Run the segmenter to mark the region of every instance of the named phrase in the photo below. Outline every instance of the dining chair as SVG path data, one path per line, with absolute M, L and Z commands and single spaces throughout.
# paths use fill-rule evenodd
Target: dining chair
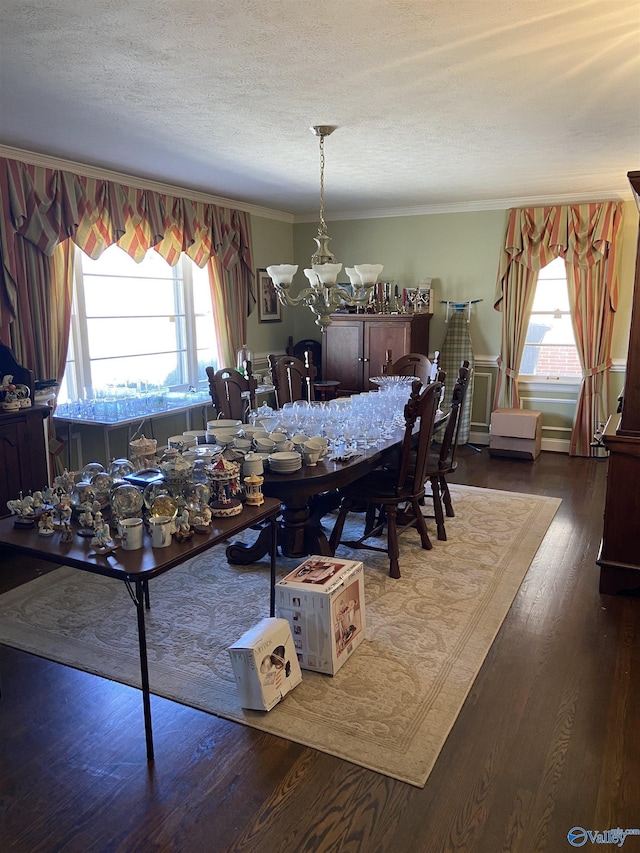
M 466 393 L 470 383 L 471 371 L 468 360 L 463 360 L 453 390 L 449 417 L 444 431 L 440 448 L 438 453 L 431 453 L 427 461 L 427 476 L 430 483 L 437 531 L 437 538 L 442 541 L 446 541 L 445 518 L 445 511 L 447 517 L 455 517 L 446 476 L 454 472 L 457 467 L 456 455 L 461 422 L 461 417 Z
M 392 352 L 388 349 L 386 360 L 382 370 L 385 375 L 408 376 L 412 375 L 418 377 L 424 385 L 428 384 L 430 380 L 432 368 L 432 363 L 425 355 L 418 353 L 408 353 L 402 356 L 395 361 L 392 360 Z
M 269 355 L 268 360 L 271 371 L 272 381 L 275 389 L 279 409 L 286 403 L 304 400 L 310 403 L 314 399 L 313 390 L 313 384 L 316 374 L 310 351 L 306 351 L 303 360 L 287 355 L 280 357 Z
M 286 354 L 295 357 L 304 362 L 305 358 L 305 353 L 309 352 L 311 362 L 316 370 L 315 382 L 322 380 L 321 372 L 322 358 L 322 343 L 314 339 L 302 339 L 293 344 L 293 337 L 290 336 L 288 344 L 286 348 Z
M 432 546 L 419 502 L 424 496 L 427 479 L 427 463 L 441 387 L 440 383 L 435 381 L 424 387 L 419 379 L 412 381 L 412 391 L 404 410 L 405 428 L 398 465 L 394 468 L 377 468 L 341 490 L 342 498 L 338 515 L 330 539 L 332 553 L 341 544 L 357 549 L 361 548 L 388 553 L 390 563 L 390 576 L 397 579 L 401 576 L 399 566 L 399 535 L 411 528 L 417 528 L 423 549 L 430 550 Z M 341 539 L 346 518 L 353 505 L 366 505 L 364 534 L 356 541 Z M 386 526 L 387 543 L 385 548 L 369 544 L 366 540 L 381 536 Z M 403 505 L 402 514 L 398 513 L 399 505 Z M 414 432 L 419 418 L 418 431 Z
M 257 386 L 257 381 L 253 375 L 251 361 L 246 361 L 246 377 L 234 368 L 223 368 L 217 371 L 210 366 L 206 367 L 206 372 L 208 377 L 210 394 L 217 413 L 225 418 L 240 420 L 246 423 L 248 412 L 256 408 L 255 394 Z

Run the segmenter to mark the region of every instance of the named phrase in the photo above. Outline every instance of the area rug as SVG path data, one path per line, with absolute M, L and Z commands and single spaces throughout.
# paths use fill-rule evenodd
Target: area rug
M 227 648 L 269 612 L 269 582 L 266 564 L 241 567 L 227 565 L 224 546 L 213 549 L 150 582 L 151 608 L 146 619 L 151 690 L 155 694 L 294 741 L 417 786 L 423 786 L 558 507 L 559 499 L 459 486 L 450 487 L 457 517 L 446 520 L 448 541 L 438 541 L 431 521 L 433 550 L 422 551 L 416 531 L 401 536 L 401 580 L 389 579 L 387 555 L 341 547 L 336 555 L 365 562 L 366 639 L 334 677 L 303 670 L 303 681 L 268 713 L 241 709 Z M 135 611 L 124 584 L 64 566 L 0 596 L 0 642 L 130 685 L 139 686 L 139 665 Z M 280 559 L 279 573 L 292 569 L 299 561 Z

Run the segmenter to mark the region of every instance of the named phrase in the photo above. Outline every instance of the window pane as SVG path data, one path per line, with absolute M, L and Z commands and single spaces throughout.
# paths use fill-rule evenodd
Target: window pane
M 168 318 L 149 318 L 87 319 L 87 325 L 89 344 L 89 355 L 92 360 L 116 356 L 161 353 L 178 349 L 177 335 L 179 326 L 184 325 L 180 322 L 174 322 Z
M 136 383 L 160 385 L 170 385 L 181 384 L 180 380 L 175 378 L 185 370 L 181 355 L 174 353 L 167 353 L 160 355 L 149 355 L 92 361 L 92 376 L 94 389 L 106 389 L 108 385 L 122 383 Z
M 100 277 L 84 275 L 84 287 L 87 317 L 102 316 L 113 317 L 126 316 L 173 315 L 177 310 L 184 312 L 182 300 L 179 300 L 179 309 L 176 305 L 175 283 L 173 279 L 154 279 Z
M 557 258 L 541 270 L 539 275 L 519 374 L 526 375 L 557 377 L 580 376 L 582 372 L 577 352 L 571 320 L 566 277 L 566 268 L 563 258 Z
M 73 320 L 78 351 L 74 355 L 71 338 L 63 387 L 72 399 L 115 384 L 132 386 L 150 384 L 188 387 L 199 384 L 206 388 L 207 381 L 204 367 L 215 363 L 216 345 L 208 273 L 206 269 L 201 270 L 183 254 L 177 267 L 171 267 L 151 248 L 141 263 L 137 263 L 117 246 L 111 246 L 95 261 L 79 251 L 77 255 L 78 270 Z M 194 322 L 185 316 L 186 305 L 194 306 Z
M 566 280 L 564 278 L 560 281 L 539 279 L 536 290 L 532 311 L 552 311 L 559 310 L 569 312 L 570 310 Z

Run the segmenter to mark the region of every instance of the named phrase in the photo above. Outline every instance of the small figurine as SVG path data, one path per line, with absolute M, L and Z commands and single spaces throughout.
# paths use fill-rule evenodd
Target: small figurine
M 186 507 L 184 507 L 181 516 L 176 521 L 176 528 L 174 533 L 175 537 L 178 541 L 185 541 L 190 538 L 193 534 L 189 517 L 189 513 Z
M 52 518 L 50 512 L 44 512 L 40 517 L 38 524 L 38 529 L 39 535 L 46 536 L 53 535 L 54 531 L 54 527 Z
M 115 547 L 108 523 L 103 521 L 102 513 L 99 511 L 95 514 L 94 521 L 94 535 L 90 543 L 96 550 L 101 550 L 112 549 Z

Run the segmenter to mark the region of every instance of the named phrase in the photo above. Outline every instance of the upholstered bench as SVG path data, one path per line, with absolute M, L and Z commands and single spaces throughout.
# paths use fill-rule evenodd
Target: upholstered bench
M 538 410 L 528 410 L 517 408 L 497 408 L 491 414 L 489 451 L 491 456 L 498 456 L 519 458 L 533 460 L 540 454 L 541 445 L 542 412 Z

